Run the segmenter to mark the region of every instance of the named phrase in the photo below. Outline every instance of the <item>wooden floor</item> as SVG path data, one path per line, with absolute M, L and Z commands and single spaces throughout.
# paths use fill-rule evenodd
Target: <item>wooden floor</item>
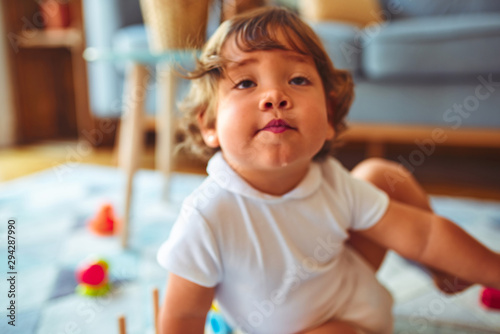
M 393 146 L 386 150 L 388 158 L 408 165 L 416 177 L 428 193 L 433 194 L 495 200 L 500 201 L 500 152 L 496 150 L 468 150 L 439 148 L 436 153 L 415 164 L 409 163 L 415 148 L 404 146 Z M 0 181 L 10 180 L 39 171 L 52 168 L 62 163 L 83 163 L 116 166 L 116 155 L 112 147 L 100 148 L 91 148 L 83 144 L 79 144 L 75 141 L 58 141 L 4 149 L 0 149 Z M 349 144 L 338 151 L 338 158 L 346 167 L 351 168 L 364 158 L 364 144 Z M 204 173 L 205 166 L 185 158 L 180 158 L 176 160 L 175 170 L 184 172 L 197 173 Z M 149 146 L 141 159 L 141 168 L 154 169 L 154 148 Z
M 45 142 L 37 144 L 0 149 L 0 182 L 10 180 L 43 170 L 53 168 L 58 165 L 63 164 L 75 164 L 80 163 L 113 166 L 117 166 L 117 156 L 115 150 L 111 147 L 92 148 L 85 144 L 80 144 L 75 141 L 55 141 L 53 142 Z M 184 157 L 176 159 L 175 170 L 190 173 L 205 173 L 205 166 Z M 147 147 L 140 161 L 141 168 L 150 169 L 154 169 L 154 147 Z

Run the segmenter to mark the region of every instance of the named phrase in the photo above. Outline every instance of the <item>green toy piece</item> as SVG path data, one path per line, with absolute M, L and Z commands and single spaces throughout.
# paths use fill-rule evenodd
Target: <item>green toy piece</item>
M 95 297 L 106 295 L 111 289 L 111 285 L 108 279 L 108 274 L 109 264 L 103 259 L 98 259 L 88 260 L 82 263 L 78 268 L 76 274 L 79 283 L 76 288 L 76 292 L 81 295 Z

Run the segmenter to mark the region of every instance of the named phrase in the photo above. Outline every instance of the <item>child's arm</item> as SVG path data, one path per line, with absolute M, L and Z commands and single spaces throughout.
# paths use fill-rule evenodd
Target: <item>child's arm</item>
M 171 333 L 202 334 L 204 331 L 205 322 L 207 314 L 211 306 L 214 295 L 215 288 L 210 288 L 204 287 L 182 278 L 171 273 L 167 282 L 167 287 L 164 302 L 160 310 L 159 324 L 160 333 Z
M 404 204 L 392 200 L 383 218 L 371 228 L 359 232 L 369 238 L 383 246 L 393 250 L 405 257 L 437 269 L 453 274 L 466 281 L 500 289 L 500 254 L 492 252 L 452 222 L 444 218 L 423 210 Z

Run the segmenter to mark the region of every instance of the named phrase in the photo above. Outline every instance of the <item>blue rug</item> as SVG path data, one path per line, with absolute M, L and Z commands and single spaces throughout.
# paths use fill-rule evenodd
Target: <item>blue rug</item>
M 124 176 L 118 169 L 79 164 L 59 169 L 49 170 L 0 185 L 0 333 L 31 333 L 44 334 L 75 333 L 118 333 L 117 318 L 122 314 L 126 316 L 128 334 L 153 333 L 152 304 L 151 290 L 155 287 L 160 288 L 160 295 L 164 290 L 166 272 L 155 262 L 157 247 L 166 239 L 178 213 L 182 200 L 203 180 L 203 176 L 188 174 L 174 174 L 170 188 L 170 202 L 161 202 L 162 177 L 155 171 L 141 171 L 136 175 L 131 219 L 130 248 L 124 252 L 117 237 L 100 237 L 93 234 L 86 227 L 87 222 L 103 203 L 112 203 L 117 212 L 122 212 Z M 379 278 L 392 292 L 396 301 L 396 333 L 500 333 L 500 312 L 487 311 L 478 304 L 479 287 L 474 287 L 457 296 L 446 297 L 437 292 L 426 275 L 391 252 L 379 273 Z M 500 252 L 500 203 L 433 196 L 432 203 L 438 213 L 455 221 L 488 246 Z M 81 297 L 75 293 L 75 268 L 91 254 L 103 257 L 110 263 L 110 279 L 113 284 L 113 292 L 102 298 Z M 8 277 L 7 227 L 9 218 L 16 219 L 16 266 L 15 304 L 16 310 L 15 327 L 8 324 L 7 309 L 10 304 Z

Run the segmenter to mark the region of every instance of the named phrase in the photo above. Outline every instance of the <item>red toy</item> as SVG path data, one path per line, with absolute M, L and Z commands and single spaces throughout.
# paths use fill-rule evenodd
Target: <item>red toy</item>
M 500 290 L 495 289 L 491 288 L 484 288 L 481 293 L 480 299 L 483 305 L 487 307 L 488 308 L 493 309 L 500 310 Z
M 113 208 L 111 204 L 104 204 L 99 210 L 97 214 L 94 218 L 90 220 L 88 226 L 91 231 L 99 235 L 104 236 L 109 236 L 114 234 L 118 231 L 119 221 L 115 216 Z
M 83 295 L 92 296 L 102 296 L 110 291 L 110 285 L 108 279 L 108 264 L 105 260 L 101 259 L 95 259 L 97 260 L 86 261 L 79 266 L 76 273 L 77 279 L 79 283 L 76 289 L 77 292 Z

